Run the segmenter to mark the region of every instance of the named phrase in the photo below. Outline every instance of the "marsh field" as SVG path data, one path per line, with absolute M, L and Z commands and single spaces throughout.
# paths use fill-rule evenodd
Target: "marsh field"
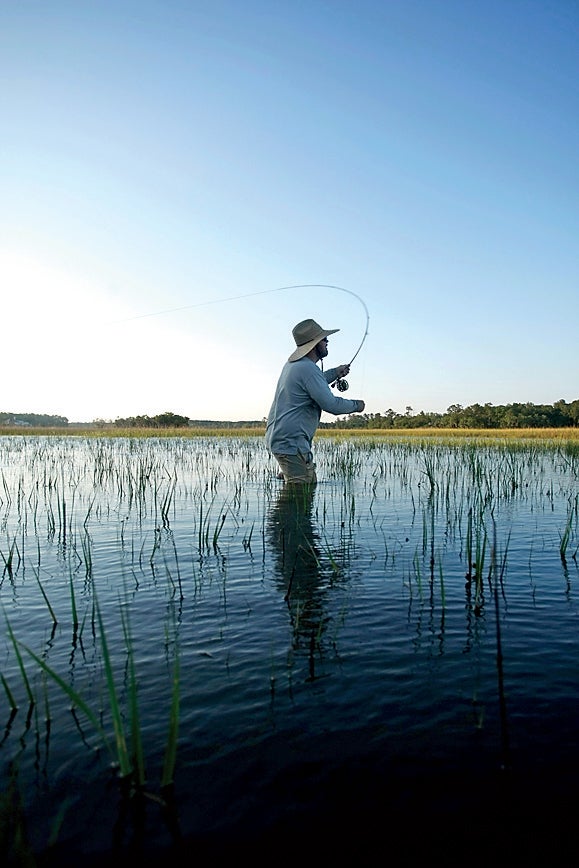
M 0 850 L 5 865 L 101 865 L 115 855 L 161 865 L 226 855 L 261 863 L 291 859 L 415 864 L 418 857 L 461 864 L 503 864 L 528 856 L 566 865 L 566 847 L 574 837 L 579 766 L 579 431 L 336 433 L 319 434 L 314 445 L 319 481 L 315 489 L 293 491 L 282 484 L 259 432 L 220 432 L 220 436 L 124 432 L 118 436 L 21 433 L 0 436 L 0 726 Z

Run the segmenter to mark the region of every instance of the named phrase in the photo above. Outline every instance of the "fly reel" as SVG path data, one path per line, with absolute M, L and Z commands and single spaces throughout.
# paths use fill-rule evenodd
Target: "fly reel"
M 349 386 L 348 381 L 342 378 L 340 378 L 336 380 L 336 387 L 339 392 L 344 392 L 348 390 Z

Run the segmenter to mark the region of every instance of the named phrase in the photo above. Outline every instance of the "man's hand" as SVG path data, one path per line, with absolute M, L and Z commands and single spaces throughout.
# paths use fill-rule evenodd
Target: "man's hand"
M 344 364 L 342 365 L 341 365 L 336 368 L 337 376 L 338 379 L 345 377 L 350 371 L 350 365 L 348 364 Z

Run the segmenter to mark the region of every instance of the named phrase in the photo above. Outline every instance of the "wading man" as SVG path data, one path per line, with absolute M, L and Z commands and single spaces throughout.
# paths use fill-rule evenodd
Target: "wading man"
M 292 331 L 296 347 L 281 371 L 266 427 L 266 445 L 278 462 L 285 481 L 289 483 L 313 483 L 317 481 L 312 452 L 312 441 L 319 424 L 322 411 L 335 415 L 364 412 L 365 402 L 360 399 L 346 399 L 333 394 L 329 384 L 347 375 L 351 369 L 347 363 L 326 371 L 321 370 L 317 363 L 328 355 L 328 337 L 340 329 L 325 330 L 312 319 L 306 319 L 295 326 Z

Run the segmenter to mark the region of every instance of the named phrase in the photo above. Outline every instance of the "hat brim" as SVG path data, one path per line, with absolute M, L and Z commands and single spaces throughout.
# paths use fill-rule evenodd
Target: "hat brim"
M 324 338 L 339 331 L 339 329 L 333 329 L 331 330 L 322 330 L 316 338 L 304 344 L 298 346 L 289 357 L 287 361 L 292 362 L 297 361 L 305 356 Z

